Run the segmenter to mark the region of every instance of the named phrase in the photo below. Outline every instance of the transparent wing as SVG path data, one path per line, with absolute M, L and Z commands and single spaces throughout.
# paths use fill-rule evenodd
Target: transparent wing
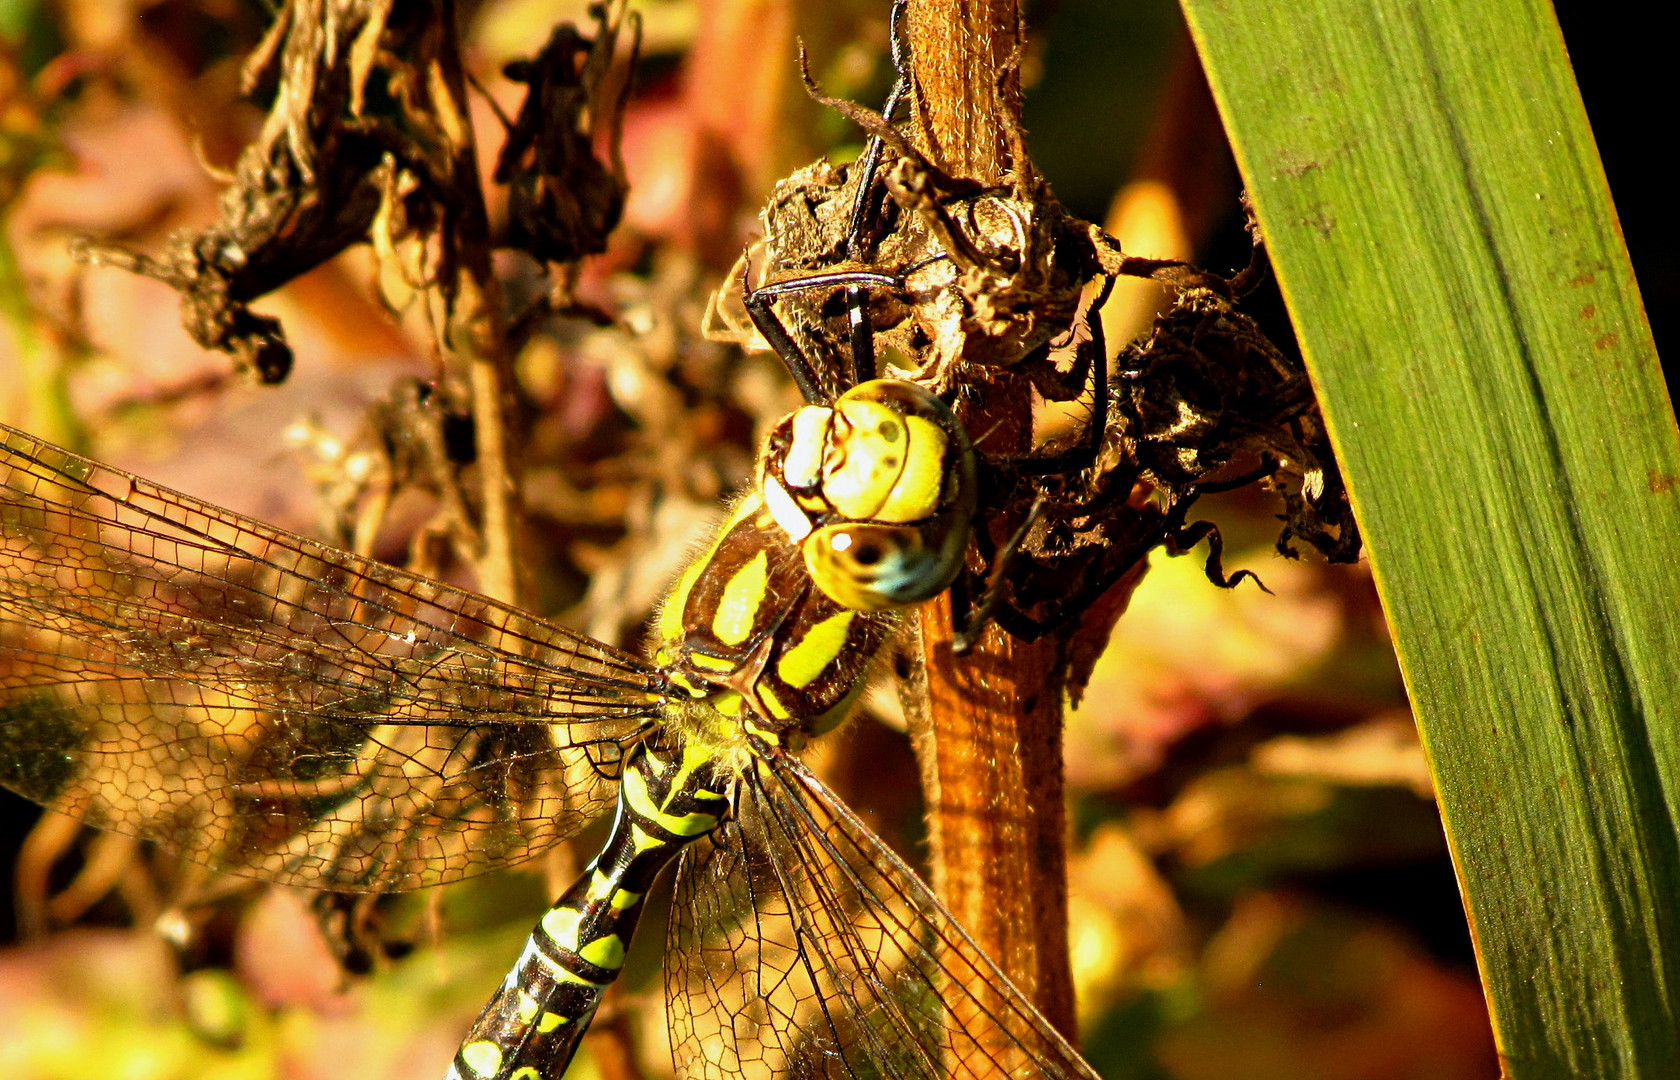
M 532 856 L 575 831 L 613 801 L 620 741 L 659 714 L 659 676 L 634 657 L 487 599 L 282 532 L 0 427 L 0 784 L 96 826 L 154 840 L 221 870 L 282 882 L 351 891 L 401 890 L 450 881 Z
M 1042 1077 L 1095 1079 L 1096 1075 L 983 954 L 917 876 L 799 762 L 785 756 L 760 762 L 756 774 L 743 777 L 734 821 L 684 854 L 666 953 L 667 1008 L 678 1076 L 687 1080 L 798 1078 L 929 1080 L 938 1077 Z

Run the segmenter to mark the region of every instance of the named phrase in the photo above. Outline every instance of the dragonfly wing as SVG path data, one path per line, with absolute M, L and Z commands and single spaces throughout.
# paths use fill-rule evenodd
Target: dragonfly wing
M 0 784 L 96 826 L 154 840 L 220 870 L 282 882 L 351 891 L 394 891 L 454 880 L 532 856 L 572 833 L 613 802 L 621 741 L 659 715 L 659 675 L 638 659 L 499 603 L 271 528 L 0 426 Z
M 914 873 L 816 778 L 790 757 L 777 757 L 742 779 L 734 821 L 684 855 L 666 954 L 667 1007 L 678 1076 L 687 1080 L 802 1078 L 925 1080 L 944 1077 L 1095 1078 L 1095 1073 L 990 961 Z

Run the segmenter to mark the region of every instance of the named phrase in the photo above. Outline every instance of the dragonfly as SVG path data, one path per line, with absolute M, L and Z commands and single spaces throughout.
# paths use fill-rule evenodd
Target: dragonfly
M 747 290 L 747 310 L 809 398 L 766 437 L 753 482 L 655 614 L 650 655 L 640 658 L 508 605 L 288 533 L 0 426 L 0 784 L 90 825 L 155 842 L 224 873 L 319 889 L 380 894 L 448 883 L 534 858 L 611 812 L 609 838 L 539 923 L 444 1073 L 448 1080 L 559 1080 L 617 973 L 656 877 L 677 863 L 665 958 L 668 1021 L 679 1077 L 1096 1077 L 1084 1061 L 982 952 L 916 874 L 798 759 L 801 748 L 845 719 L 904 609 L 945 591 L 959 572 L 977 505 L 977 455 L 947 403 L 914 381 L 873 378 L 859 317 L 871 289 L 901 287 L 903 277 L 860 268 Z M 855 376 L 831 398 L 774 310 L 776 298 L 816 289 L 838 290 L 852 315 Z M 845 251 L 855 256 L 877 191 L 865 172 Z M 882 148 L 872 139 L 859 168 L 875 170 Z
M 654 878 L 681 852 L 667 953 L 668 1019 L 684 1077 L 1094 1076 L 1079 1057 L 981 952 L 915 874 L 797 759 L 799 747 L 843 719 L 902 609 L 947 587 L 974 507 L 975 452 L 945 403 L 915 383 L 877 379 L 786 417 L 769 436 L 755 483 L 663 602 L 652 658 L 641 659 L 512 607 L 257 522 L 0 426 L 0 784 L 93 826 L 155 841 L 221 871 L 314 888 L 381 893 L 440 884 L 532 858 L 612 808 L 613 824 L 601 851 L 546 915 L 448 1068 L 451 1080 L 537 1080 L 561 1076 L 623 956 Z
M 63 450 L 12 428 L 0 428 L 0 784 L 93 826 L 155 841 L 221 871 L 312 888 L 381 893 L 440 884 L 533 858 L 611 808 L 615 816 L 604 848 L 539 923 L 517 964 L 462 1044 L 448 1077 L 520 1080 L 559 1077 L 623 956 L 653 878 L 681 851 L 666 967 L 670 1030 L 686 1077 L 1094 1075 L 974 944 L 909 868 L 797 759 L 799 745 L 843 716 L 893 624 L 890 608 L 850 608 L 814 586 L 801 546 L 788 539 L 805 465 L 849 496 L 860 473 L 809 446 L 819 420 L 806 407 L 778 427 L 759 484 L 735 506 L 708 550 L 680 577 L 658 616 L 656 654 L 643 660 L 504 604 L 293 535 Z M 914 384 L 881 380 L 836 403 L 829 421 L 879 439 L 894 416 L 910 435 L 904 477 L 935 475 L 934 505 L 960 525 L 972 453 L 942 403 Z M 877 541 L 839 526 L 826 544 L 868 567 L 892 560 L 860 555 Z M 889 484 L 886 502 L 917 501 Z

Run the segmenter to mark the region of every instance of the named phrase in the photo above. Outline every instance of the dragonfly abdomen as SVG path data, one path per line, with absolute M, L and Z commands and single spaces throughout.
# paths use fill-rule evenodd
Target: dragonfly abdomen
M 607 986 L 619 975 L 647 893 L 659 873 L 684 847 L 717 828 L 729 806 L 728 787 L 734 775 L 715 755 L 691 746 L 678 749 L 642 745 L 626 763 L 613 825 L 601 852 L 539 922 L 518 961 L 466 1036 L 444 1080 L 557 1080 L 565 1072 Z

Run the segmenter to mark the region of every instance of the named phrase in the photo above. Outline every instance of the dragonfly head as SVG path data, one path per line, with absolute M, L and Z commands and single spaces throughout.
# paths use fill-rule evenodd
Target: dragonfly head
M 976 456 L 962 427 L 947 405 L 922 386 L 901 380 L 879 379 L 857 385 L 828 406 L 805 406 L 783 420 L 772 434 L 760 462 L 759 481 L 768 508 L 790 539 L 800 545 L 808 571 L 819 589 L 842 607 L 871 611 L 899 608 L 929 599 L 948 587 L 959 570 L 976 499 Z

